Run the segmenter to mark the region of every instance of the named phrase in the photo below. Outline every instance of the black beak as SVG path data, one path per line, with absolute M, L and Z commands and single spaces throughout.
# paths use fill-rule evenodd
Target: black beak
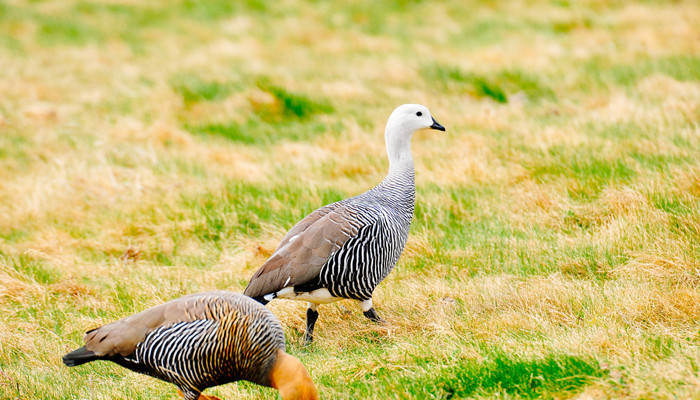
M 433 124 L 429 127 L 432 129 L 438 130 L 443 132 L 446 131 L 445 127 L 438 123 L 435 119 L 431 117 L 432 119 Z

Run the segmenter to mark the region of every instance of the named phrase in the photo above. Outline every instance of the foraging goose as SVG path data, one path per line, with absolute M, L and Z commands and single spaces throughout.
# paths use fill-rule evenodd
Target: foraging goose
M 84 338 L 85 346 L 65 355 L 62 362 L 71 367 L 97 360 L 112 361 L 126 368 L 170 382 L 177 386 L 185 400 L 218 398 L 201 394 L 206 388 L 240 380 L 245 380 L 278 389 L 284 400 L 318 400 L 317 392 L 308 373 L 299 360 L 285 352 L 284 332 L 277 318 L 266 308 L 244 295 L 221 291 L 189 295 L 160 305 L 115 322 L 87 332 Z
M 317 305 L 345 299 L 360 300 L 364 316 L 376 322 L 383 321 L 373 308 L 372 295 L 375 288 L 393 269 L 405 245 L 414 211 L 415 195 L 415 174 L 410 142 L 415 131 L 428 128 L 445 131 L 444 127 L 434 120 L 425 105 L 405 104 L 395 109 L 389 117 L 385 131 L 385 139 L 390 166 L 388 175 L 381 183 L 363 194 L 319 208 L 291 228 L 273 254 L 252 277 L 244 293 L 264 304 L 275 298 L 293 299 L 308 302 L 305 341 L 312 342 L 314 325 L 318 317 Z

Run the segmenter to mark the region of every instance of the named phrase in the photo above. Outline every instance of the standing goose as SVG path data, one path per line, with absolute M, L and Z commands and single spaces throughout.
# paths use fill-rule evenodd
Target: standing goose
M 327 205 L 314 211 L 291 228 L 273 254 L 252 277 L 244 293 L 264 304 L 275 298 L 293 299 L 308 302 L 305 342 L 312 342 L 314 326 L 318 316 L 317 305 L 345 299 L 360 301 L 364 316 L 379 323 L 383 321 L 373 308 L 372 295 L 375 288 L 393 269 L 405 245 L 414 211 L 415 195 L 415 174 L 410 142 L 415 131 L 428 128 L 445 131 L 444 127 L 434 120 L 425 105 L 405 104 L 395 109 L 389 117 L 385 131 L 385 139 L 390 166 L 388 175 L 381 183 L 363 194 Z
M 185 400 L 206 399 L 216 400 L 216 397 L 203 395 L 202 391 L 210 387 L 240 380 L 245 380 L 265 386 L 277 388 L 284 400 L 318 400 L 317 392 L 308 373 L 299 360 L 285 352 L 285 338 L 279 321 L 269 310 L 242 294 L 221 291 L 189 295 L 160 305 L 115 322 L 87 332 L 84 338 L 85 346 L 65 355 L 62 362 L 71 367 L 97 360 L 112 361 L 126 368 L 176 384 Z

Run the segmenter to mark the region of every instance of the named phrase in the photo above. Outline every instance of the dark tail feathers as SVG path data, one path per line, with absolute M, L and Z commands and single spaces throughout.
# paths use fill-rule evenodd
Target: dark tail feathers
M 77 366 L 89 362 L 99 359 L 94 353 L 88 350 L 84 347 L 81 347 L 67 354 L 63 358 L 63 362 L 66 366 L 71 367 Z

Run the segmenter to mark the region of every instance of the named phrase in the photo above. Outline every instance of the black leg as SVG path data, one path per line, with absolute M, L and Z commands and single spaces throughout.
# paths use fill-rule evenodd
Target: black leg
M 306 331 L 304 336 L 304 340 L 306 344 L 310 344 L 313 340 L 313 335 L 314 327 L 319 315 L 318 311 L 311 308 L 311 307 L 307 309 L 307 324 Z
M 379 316 L 374 308 L 373 307 L 368 310 L 363 312 L 364 316 L 374 322 L 381 323 L 379 324 L 384 324 L 386 321 Z

